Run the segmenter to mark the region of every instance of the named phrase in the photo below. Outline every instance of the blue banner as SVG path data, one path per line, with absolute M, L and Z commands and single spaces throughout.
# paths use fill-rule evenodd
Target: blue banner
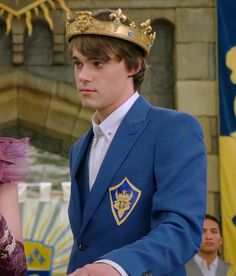
M 217 0 L 217 12 L 218 20 L 217 24 L 218 28 L 218 51 L 219 93 L 220 120 L 220 130 L 221 136 L 227 136 L 236 131 L 236 123 L 234 106 L 234 102 L 236 94 L 236 27 L 236 22 L 235 18 L 236 12 L 236 0 Z
M 223 241 L 223 258 L 229 263 L 236 264 L 236 182 L 236 102 L 236 22 L 235 18 L 236 12 L 236 0 L 217 0 L 217 6 L 218 54 L 218 73 L 219 107 L 220 132 L 219 143 L 220 178 L 221 204 L 222 225 Z

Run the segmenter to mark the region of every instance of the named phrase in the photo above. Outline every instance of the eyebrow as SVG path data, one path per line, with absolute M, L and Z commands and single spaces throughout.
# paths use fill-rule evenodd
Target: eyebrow
M 219 231 L 220 230 L 216 227 L 212 228 L 208 228 L 210 229 L 206 228 L 203 228 L 203 230 L 215 230 Z
M 75 56 L 72 56 L 71 59 L 74 60 L 79 60 L 79 58 Z

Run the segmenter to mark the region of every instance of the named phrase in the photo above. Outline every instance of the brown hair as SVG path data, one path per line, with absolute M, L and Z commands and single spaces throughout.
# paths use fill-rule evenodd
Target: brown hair
M 205 221 L 206 219 L 211 220 L 217 223 L 217 224 L 219 228 L 220 233 L 221 235 L 222 230 L 220 221 L 215 217 L 213 215 L 207 214 L 205 216 Z
M 132 76 L 133 78 L 134 89 L 138 91 L 144 79 L 145 72 L 147 67 L 146 60 L 144 56 L 144 52 L 141 47 L 139 47 L 133 43 L 118 38 L 99 35 L 91 35 L 88 34 L 84 35 L 78 35 L 72 38 L 69 44 L 68 51 L 69 56 L 72 57 L 72 49 L 75 48 L 79 51 L 85 56 L 90 59 L 101 59 L 106 62 L 112 58 L 108 54 L 114 54 L 117 61 L 124 60 L 127 70 L 135 69 L 140 67 L 140 70 L 136 74 Z M 99 20 L 106 21 L 110 21 L 109 14 L 114 11 L 108 9 L 101 9 L 103 10 L 98 10 L 93 13 L 93 17 Z M 132 22 L 128 17 L 125 22 L 122 22 L 123 24 L 128 25 Z

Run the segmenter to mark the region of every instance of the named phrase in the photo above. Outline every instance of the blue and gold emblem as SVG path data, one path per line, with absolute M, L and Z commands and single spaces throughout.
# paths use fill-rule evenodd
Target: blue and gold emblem
M 224 259 L 227 263 L 236 264 L 236 241 L 235 237 L 236 217 L 236 203 L 235 199 L 236 181 L 235 183 L 236 175 L 235 167 L 236 161 L 236 81 L 236 47 L 235 24 L 236 1 L 222 1 L 218 0 L 217 3 L 218 49 L 218 81 L 219 103 L 219 125 L 220 129 L 219 144 L 220 174 L 221 207 L 223 238 L 224 242 L 223 251 Z
M 230 79 L 230 80 L 235 86 L 236 82 L 236 46 L 235 46 L 231 48 L 230 49 L 226 54 L 226 66 L 231 70 Z M 228 108 L 227 112 L 229 112 L 233 113 L 232 110 L 234 111 L 234 116 L 231 117 L 233 118 L 231 123 L 233 127 L 233 131 L 229 134 L 233 137 L 236 137 L 236 123 L 235 119 L 236 113 L 236 101 L 235 88 L 231 97 L 231 101 L 230 100 L 228 104 L 232 105 L 230 103 L 232 100 L 233 109 L 231 105 L 231 107 L 230 109 Z M 234 96 L 234 101 L 233 99 Z
M 27 263 L 27 276 L 35 276 L 66 275 L 66 272 L 70 253 L 73 243 L 73 237 L 70 229 L 69 222 L 67 217 L 68 203 L 60 200 L 54 199 L 49 202 L 41 202 L 33 198 L 27 198 L 26 200 L 20 203 L 22 224 L 23 228 L 24 246 Z
M 111 207 L 112 212 L 117 224 L 117 225 L 121 225 L 128 217 L 136 205 L 141 195 L 141 191 L 137 188 L 125 177 L 120 183 L 114 186 L 109 188 L 110 201 Z
M 24 243 L 26 257 L 27 263 L 27 275 L 36 275 L 43 276 L 43 275 L 47 276 L 51 275 L 51 270 L 53 255 L 53 251 L 54 251 L 52 246 L 48 246 L 44 244 L 44 242 L 35 241 L 31 240 L 25 240 Z

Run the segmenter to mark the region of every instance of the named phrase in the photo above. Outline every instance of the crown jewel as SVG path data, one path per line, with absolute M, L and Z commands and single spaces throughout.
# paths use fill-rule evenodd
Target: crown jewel
M 66 25 L 66 39 L 69 43 L 74 36 L 86 34 L 92 34 L 108 36 L 114 37 L 129 41 L 137 45 L 143 49 L 146 56 L 149 52 L 150 48 L 151 48 L 156 37 L 156 32 L 151 33 L 153 28 L 150 25 L 150 19 L 142 23 L 138 26 L 133 22 L 130 23 L 129 26 L 123 24 L 127 18 L 125 14 L 121 11 L 123 10 L 119 9 L 115 11 L 110 13 L 109 17 L 111 21 L 104 21 L 95 19 L 90 11 L 80 11 L 76 13 L 76 17 L 72 18 L 70 14 L 67 14 Z

